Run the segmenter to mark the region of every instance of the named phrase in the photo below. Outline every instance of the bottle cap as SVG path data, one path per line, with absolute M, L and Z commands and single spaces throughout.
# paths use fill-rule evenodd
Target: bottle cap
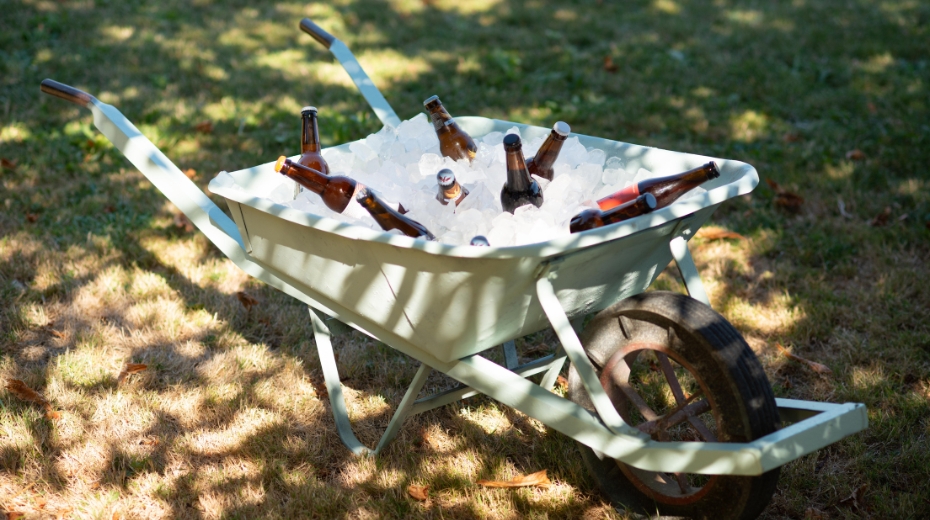
M 717 165 L 715 161 L 710 161 L 706 166 L 709 170 L 709 177 L 713 179 L 719 177 L 720 173 Z
M 652 193 L 647 192 L 639 196 L 638 199 L 641 199 L 642 201 L 647 207 L 650 211 L 654 209 L 657 205 L 657 201 Z
M 568 136 L 571 130 L 569 125 L 563 121 L 557 121 L 553 126 L 553 130 L 558 134 L 563 137 Z
M 440 186 L 447 188 L 452 186 L 455 184 L 456 180 L 454 173 L 449 169 L 441 169 L 437 174 L 437 180 Z
M 303 116 L 303 114 L 311 112 L 316 113 L 318 112 L 317 108 L 312 106 L 306 106 L 301 109 L 301 113 Z
M 521 140 L 519 136 L 515 134 L 509 134 L 504 137 L 503 142 L 505 148 L 511 148 L 521 146 Z
M 479 235 L 471 239 L 470 245 L 475 246 L 484 246 L 489 247 L 490 245 L 486 237 Z
M 274 167 L 276 172 L 280 172 L 283 168 L 286 161 L 287 161 L 287 157 L 282 155 L 283 156 L 280 156 L 276 162 Z
M 426 99 L 423 103 L 424 106 L 429 107 L 431 104 L 436 103 L 438 104 L 441 103 L 438 97 L 438 95 L 433 95 Z

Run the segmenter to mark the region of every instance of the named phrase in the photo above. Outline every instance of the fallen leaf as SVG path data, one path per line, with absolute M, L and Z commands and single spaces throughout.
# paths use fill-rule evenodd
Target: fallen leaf
M 192 179 L 196 176 L 196 170 L 192 168 L 188 168 L 183 172 L 187 178 Z
M 25 513 L 20 512 L 16 512 L 10 511 L 11 512 L 6 512 L 6 520 L 18 520 L 24 517 Z
M 46 410 L 46 416 L 50 419 L 56 419 L 60 418 L 60 414 L 54 410 L 51 404 L 40 394 L 27 386 L 22 380 L 10 379 L 6 386 L 7 390 L 22 400 L 40 405 Z
M 782 135 L 782 140 L 788 143 L 792 143 L 797 142 L 801 140 L 800 134 L 793 132 L 788 132 Z
M 861 506 L 865 493 L 869 487 L 869 483 L 865 483 L 856 488 L 851 495 L 844 499 L 840 501 L 841 505 L 853 507 L 857 509 Z
M 780 344 L 776 342 L 776 346 L 782 353 L 782 354 L 789 358 L 806 364 L 815 372 L 819 374 L 828 375 L 832 375 L 832 370 L 824 364 L 812 361 L 796 355 L 790 352 Z
M 0 158 L 0 165 L 3 168 L 11 170 L 15 170 L 17 166 L 17 161 L 8 159 L 6 158 Z
M 614 73 L 618 71 L 618 66 L 614 63 L 612 58 L 610 55 L 606 55 L 603 60 L 603 69 L 608 72 Z
M 114 512 L 112 516 L 111 520 L 119 520 L 121 517 L 119 513 L 120 512 Z
M 212 133 L 213 129 L 213 124 L 210 120 L 206 120 L 198 123 L 194 126 L 195 130 L 201 133 L 206 134 Z
M 735 232 L 721 228 L 720 227 L 709 227 L 703 227 L 698 230 L 695 236 L 709 240 L 732 239 L 745 240 L 745 237 Z
M 141 445 L 152 446 L 156 446 L 160 443 L 159 439 L 155 438 L 144 438 L 139 441 L 140 446 Z
M 559 375 L 556 382 L 558 387 L 563 390 L 567 390 L 568 386 L 568 382 L 566 378 L 564 376 L 560 375 Z
M 547 487 L 552 483 L 547 477 L 547 470 L 542 470 L 535 473 L 515 477 L 509 481 L 497 481 L 479 480 L 476 484 L 487 487 L 506 488 L 535 486 L 540 487 Z
M 804 200 L 802 196 L 789 192 L 777 193 L 775 200 L 775 205 L 792 212 L 798 212 L 803 204 Z
M 192 223 L 184 214 L 179 213 L 175 215 L 173 222 L 174 226 L 188 233 L 194 231 L 194 227 Z
M 766 178 L 765 180 L 767 184 L 771 189 L 777 193 L 781 192 L 782 191 L 780 185 L 775 181 L 769 178 Z
M 818 520 L 825 519 L 826 517 L 825 513 L 818 509 L 812 507 L 808 507 L 805 512 L 805 520 Z
M 54 329 L 49 329 L 50 334 L 55 337 L 60 339 L 65 337 L 65 335 L 61 332 Z
M 38 219 L 38 215 L 33 213 L 27 213 L 26 216 L 26 220 L 31 223 L 35 223 Z
M 428 498 L 428 486 L 420 486 L 412 484 L 408 486 L 407 491 L 409 495 L 416 500 L 421 501 L 426 501 Z
M 859 161 L 867 159 L 865 153 L 858 149 L 854 149 L 847 152 L 845 156 L 848 160 Z
M 892 212 L 891 207 L 887 207 L 879 214 L 869 222 L 869 225 L 875 227 L 881 227 L 887 224 Z
M 115 206 L 111 205 L 108 205 L 103 208 L 104 213 L 111 214 L 115 212 L 116 210 Z
M 117 378 L 117 383 L 119 384 L 123 382 L 126 378 L 132 375 L 143 371 L 147 369 L 147 365 L 139 363 L 132 363 L 126 362 L 123 367 Z
M 258 304 L 258 300 L 253 297 L 247 293 L 243 291 L 238 291 L 236 295 L 241 304 L 245 307 L 247 311 L 250 311 L 252 307 Z

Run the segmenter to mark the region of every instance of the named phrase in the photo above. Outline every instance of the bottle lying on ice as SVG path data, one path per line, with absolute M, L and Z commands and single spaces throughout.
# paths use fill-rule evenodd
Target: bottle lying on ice
M 386 231 L 396 229 L 408 236 L 415 238 L 423 238 L 431 241 L 436 240 L 435 236 L 423 225 L 401 214 L 389 206 L 367 187 L 361 186 L 356 193 L 356 199 L 359 204 L 364 207 L 379 225 Z
M 554 124 L 552 131 L 540 147 L 536 155 L 526 161 L 527 170 L 531 175 L 535 175 L 548 180 L 553 180 L 553 166 L 565 141 L 571 130 L 569 125 L 563 121 L 559 121 Z
M 443 105 L 437 96 L 433 95 L 424 101 L 424 106 L 428 112 L 440 143 L 440 151 L 443 156 L 452 158 L 453 160 L 466 159 L 471 163 L 477 152 L 477 147 L 474 141 L 465 131 L 461 129 Z
M 452 170 L 448 169 L 442 169 L 437 174 L 437 179 L 439 190 L 436 199 L 445 206 L 453 201 L 457 207 L 465 197 L 469 194 L 468 190 L 459 184 Z
M 543 193 L 538 183 L 530 177 L 523 154 L 520 137 L 515 134 L 508 134 L 503 140 L 506 156 L 507 179 L 502 188 L 500 198 L 503 210 L 512 213 L 520 206 L 532 204 L 539 208 L 543 202 Z
M 608 210 L 631 200 L 645 193 L 651 193 L 656 199 L 657 204 L 656 208 L 666 207 L 686 193 L 707 181 L 719 177 L 720 173 L 715 162 L 711 161 L 701 166 L 675 175 L 643 180 L 597 201 L 600 210 Z
M 353 199 L 360 186 L 355 180 L 344 176 L 328 176 L 315 169 L 304 166 L 294 162 L 284 156 L 280 156 L 275 165 L 275 170 L 295 181 L 305 188 L 319 195 L 327 207 L 338 213 L 342 213 Z
M 632 218 L 653 211 L 657 206 L 657 199 L 650 193 L 645 193 L 632 200 L 606 211 L 595 209 L 590 209 L 583 211 L 570 220 L 570 232 L 575 233 L 604 226 Z
M 470 244 L 472 246 L 481 246 L 488 247 L 490 246 L 489 242 L 486 237 L 481 235 L 477 235 L 471 239 Z

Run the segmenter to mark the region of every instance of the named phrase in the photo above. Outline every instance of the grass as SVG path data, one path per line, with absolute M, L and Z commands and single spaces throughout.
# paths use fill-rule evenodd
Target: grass
M 390 517 L 625 517 L 602 499 L 580 466 L 573 442 L 515 411 L 479 397 L 427 413 L 406 424 L 392 447 L 377 460 L 355 459 L 337 442 L 305 311 L 297 302 L 251 280 L 219 255 L 203 236 L 174 226 L 175 209 L 94 130 L 88 112 L 38 93 L 38 83 L 47 77 L 84 89 L 118 108 L 202 187 L 219 169 L 235 170 L 295 151 L 299 132 L 295 114 L 303 104 L 318 105 L 324 145 L 343 143 L 377 130 L 378 122 L 330 55 L 296 28 L 306 15 L 347 43 L 402 118 L 416 114 L 427 95 L 440 94 L 454 116 L 471 114 L 545 125 L 563 118 L 579 133 L 740 160 L 805 199 L 798 213 L 785 212 L 764 182 L 752 195 L 721 206 L 712 223 L 747 236 L 747 240 L 693 240 L 692 248 L 714 306 L 737 326 L 760 357 L 778 396 L 867 404 L 870 429 L 786 466 L 767 518 L 920 518 L 929 516 L 930 436 L 930 188 L 928 181 L 930 7 L 912 0 L 759 2 L 752 0 L 549 1 L 337 0 L 328 3 L 42 1 L 3 0 L 0 28 L 0 284 L 0 380 L 17 377 L 44 394 L 63 415 L 51 422 L 36 408 L 0 392 L 0 507 L 37 517 L 121 518 Z M 374 444 L 417 366 L 409 359 L 358 334 L 336 339 L 351 413 L 362 441 Z M 504 479 L 546 468 L 555 485 L 547 489 L 489 490 L 473 485 L 480 478 Z M 833 377 L 820 376 L 777 353 L 775 342 L 833 369 Z M 149 369 L 117 386 L 116 375 L 125 361 L 149 364 Z M 405 494 L 407 484 L 430 485 L 430 503 L 413 502 Z M 248 314 L 235 298 L 241 289 L 262 300 Z M 666 271 L 654 287 L 682 290 L 675 276 Z M 552 335 L 539 334 L 525 343 L 553 345 Z M 857 503 L 843 500 L 865 485 Z M 213 123 L 209 134 L 196 130 L 204 120 Z M 604 70 L 607 55 L 618 70 Z

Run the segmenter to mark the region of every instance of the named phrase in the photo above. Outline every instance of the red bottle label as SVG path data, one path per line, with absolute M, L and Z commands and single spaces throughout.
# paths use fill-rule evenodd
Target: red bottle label
M 638 183 L 635 183 L 626 187 L 615 193 L 596 201 L 601 211 L 606 211 L 637 198 L 640 194 Z

